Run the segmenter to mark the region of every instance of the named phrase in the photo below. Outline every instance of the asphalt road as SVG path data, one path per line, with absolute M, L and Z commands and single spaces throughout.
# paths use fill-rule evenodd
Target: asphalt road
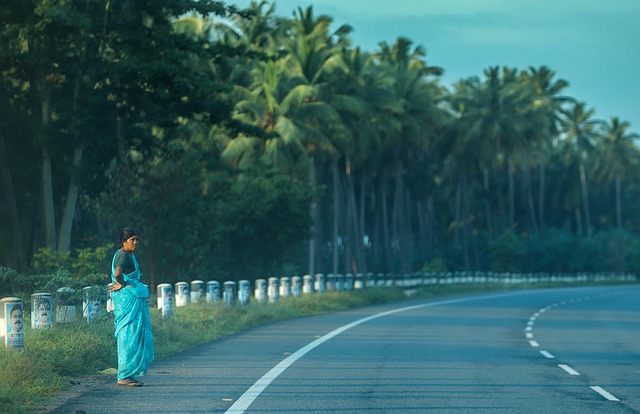
M 285 413 L 399 413 L 406 414 L 429 413 L 609 413 L 640 413 L 640 285 L 610 287 L 568 288 L 462 296 L 426 301 L 411 301 L 271 324 L 220 340 L 152 364 L 141 388 L 116 387 L 114 383 L 104 384 L 50 412 L 55 414 L 84 412 L 88 414 L 140 413 L 226 413 L 230 414 Z

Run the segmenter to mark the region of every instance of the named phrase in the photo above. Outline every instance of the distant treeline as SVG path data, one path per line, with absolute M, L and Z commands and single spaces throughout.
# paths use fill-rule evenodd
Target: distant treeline
M 143 233 L 139 259 L 150 284 L 212 278 L 231 280 L 300 274 L 479 270 L 502 272 L 640 272 L 639 151 L 630 124 L 615 117 L 600 121 L 591 106 L 563 94 L 569 83 L 547 67 L 489 67 L 483 73 L 446 86 L 438 80 L 444 69 L 427 62 L 423 48 L 400 36 L 393 45 L 382 41 L 375 51 L 363 51 L 350 40 L 351 26 L 332 27 L 332 17 L 315 15 L 312 8 L 298 8 L 290 19 L 279 16 L 273 3 L 252 3 L 246 11 L 217 1 L 128 0 L 116 2 L 37 0 L 0 4 L 0 265 L 6 281 L 3 291 L 24 290 L 25 274 L 50 274 L 62 268 L 79 278 L 98 273 L 105 281 L 121 227 L 134 225 Z

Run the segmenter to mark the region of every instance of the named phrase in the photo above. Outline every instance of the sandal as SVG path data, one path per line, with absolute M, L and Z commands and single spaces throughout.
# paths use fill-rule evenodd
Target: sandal
M 126 378 L 128 379 L 118 380 L 116 385 L 121 386 L 138 387 L 142 387 L 143 383 L 131 378 Z

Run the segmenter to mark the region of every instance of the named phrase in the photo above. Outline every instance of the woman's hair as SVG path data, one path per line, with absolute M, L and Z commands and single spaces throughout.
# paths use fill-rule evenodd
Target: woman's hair
M 120 238 L 120 242 L 124 242 L 133 236 L 139 236 L 140 234 L 137 229 L 136 229 L 132 227 L 126 227 L 121 231 Z

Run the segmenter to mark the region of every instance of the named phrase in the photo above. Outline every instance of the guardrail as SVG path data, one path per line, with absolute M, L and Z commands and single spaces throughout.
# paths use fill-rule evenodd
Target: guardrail
M 595 273 L 502 273 L 477 271 L 473 272 L 420 272 L 400 274 L 387 273 L 347 274 L 322 274 L 286 277 L 273 277 L 257 279 L 252 283 L 248 280 L 218 282 L 214 280 L 209 281 L 195 280 L 189 282 L 181 281 L 174 284 L 162 283 L 157 286 L 157 306 L 163 318 L 173 316 L 174 306 L 181 307 L 197 302 L 221 302 L 228 305 L 238 304 L 245 305 L 253 301 L 271 303 L 287 298 L 305 295 L 356 290 L 377 287 L 401 287 L 408 296 L 416 293 L 419 289 L 436 285 L 475 284 L 516 284 L 557 283 L 564 284 L 598 282 L 617 282 L 630 283 L 639 281 L 636 274 L 607 272 Z M 64 298 L 74 291 L 69 288 L 63 287 L 57 290 L 61 303 L 54 303 L 51 293 L 34 293 L 31 297 L 31 329 L 48 329 L 54 320 L 58 323 L 75 322 L 76 305 Z M 24 348 L 24 316 L 25 306 L 20 298 L 8 297 L 0 300 L 0 340 L 6 348 L 19 349 Z M 106 313 L 112 310 L 109 298 L 101 297 L 100 289 L 86 286 L 83 290 L 83 318 L 89 325 L 103 313 L 103 303 L 106 298 Z

